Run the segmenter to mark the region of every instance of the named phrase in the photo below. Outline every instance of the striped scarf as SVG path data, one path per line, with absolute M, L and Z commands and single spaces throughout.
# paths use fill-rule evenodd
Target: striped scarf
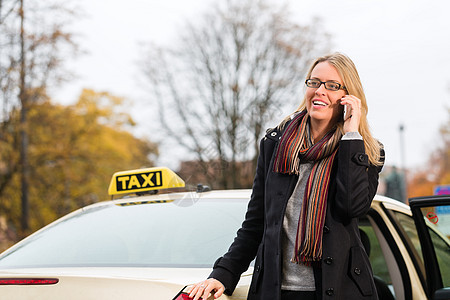
M 299 174 L 300 161 L 315 161 L 307 182 L 302 207 L 300 214 L 294 251 L 293 262 L 310 265 L 314 262 L 320 261 L 322 256 L 322 233 L 325 219 L 327 199 L 331 170 L 338 147 L 338 143 L 342 136 L 339 130 L 334 129 L 326 134 L 320 141 L 315 144 L 311 142 L 309 126 L 309 116 L 305 110 L 294 117 L 283 133 L 276 154 L 274 162 L 274 171 L 280 173 L 295 174 Z

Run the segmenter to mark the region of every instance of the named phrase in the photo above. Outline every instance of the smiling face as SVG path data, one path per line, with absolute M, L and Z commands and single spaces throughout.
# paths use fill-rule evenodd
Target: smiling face
M 324 84 L 321 84 L 319 88 L 311 88 L 307 87 L 306 94 L 306 108 L 310 116 L 312 126 L 318 125 L 322 128 L 326 127 L 328 130 L 340 120 L 343 109 L 343 107 L 340 103 L 340 99 L 347 94 L 345 90 L 332 91 L 325 89 Z M 344 84 L 336 69 L 332 65 L 325 61 L 317 64 L 314 68 L 311 73 L 310 79 L 317 79 L 323 82 L 330 81 L 336 82 L 342 85 Z

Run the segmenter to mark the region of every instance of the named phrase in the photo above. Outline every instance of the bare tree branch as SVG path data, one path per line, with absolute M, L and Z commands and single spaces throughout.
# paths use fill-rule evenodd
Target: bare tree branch
M 274 120 L 287 106 L 295 109 L 295 103 L 299 103 L 305 69 L 311 59 L 321 54 L 329 49 L 329 37 L 324 31 L 319 20 L 314 20 L 310 25 L 299 25 L 290 20 L 287 6 L 269 5 L 267 1 L 249 0 L 241 1 L 231 0 L 218 4 L 198 22 L 186 25 L 186 29 L 170 48 L 156 50 L 154 44 L 148 47 L 142 70 L 152 87 L 151 102 L 159 105 L 162 128 L 168 138 L 175 138 L 178 144 L 197 156 L 200 164 L 217 162 L 218 168 L 212 172 L 216 178 L 215 184 L 224 187 L 239 187 L 239 166 L 241 162 L 252 160 L 256 162 L 258 143 L 266 126 L 280 120 Z

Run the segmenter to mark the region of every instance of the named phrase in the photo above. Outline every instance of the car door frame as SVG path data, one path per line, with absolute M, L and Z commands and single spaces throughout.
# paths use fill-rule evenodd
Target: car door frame
M 446 205 L 450 205 L 450 195 L 434 195 L 436 196 L 417 197 L 409 199 L 409 203 L 418 234 L 424 258 L 424 263 L 426 275 L 426 281 L 427 283 L 426 292 L 429 299 L 438 300 L 450 298 L 450 289 L 443 286 L 442 278 L 436 254 L 428 228 L 421 210 L 424 207 L 432 207 Z

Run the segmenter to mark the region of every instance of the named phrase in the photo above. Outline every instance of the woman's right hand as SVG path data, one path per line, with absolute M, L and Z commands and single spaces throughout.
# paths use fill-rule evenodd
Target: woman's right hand
M 216 299 L 222 295 L 225 289 L 223 284 L 219 281 L 213 278 L 210 278 L 206 280 L 198 283 L 197 283 L 192 286 L 188 292 L 190 298 L 193 298 L 193 300 L 197 300 L 201 298 L 205 300 L 207 299 L 211 292 L 215 292 L 214 295 L 214 299 Z

